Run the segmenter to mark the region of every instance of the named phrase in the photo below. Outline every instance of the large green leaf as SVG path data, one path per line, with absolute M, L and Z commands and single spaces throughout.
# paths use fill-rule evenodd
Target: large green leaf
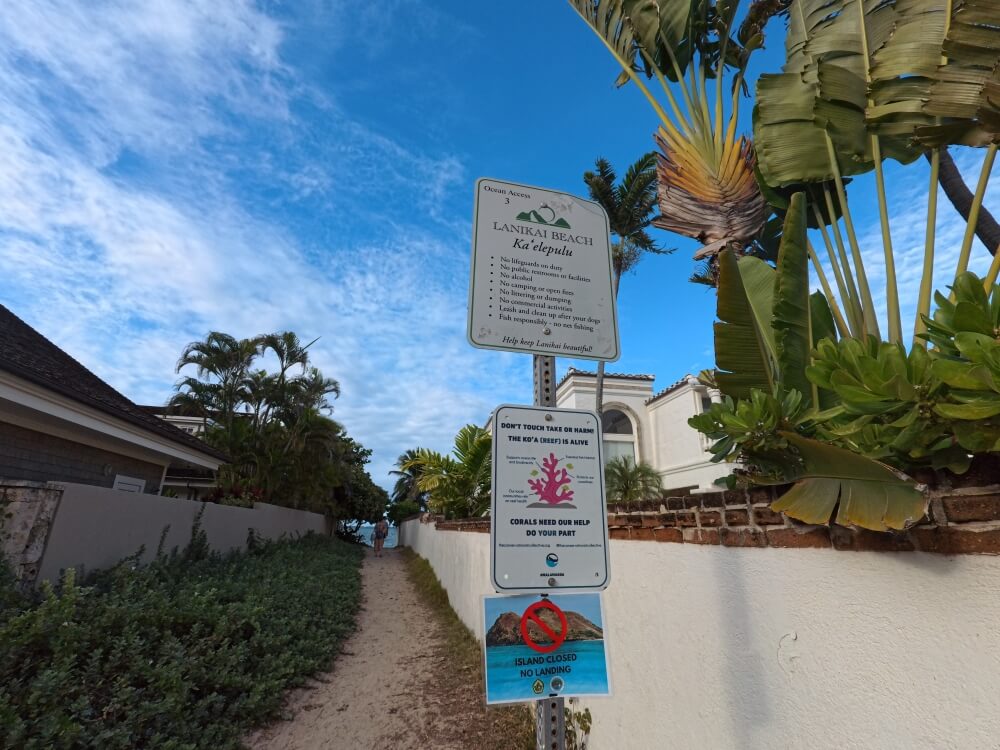
M 837 154 L 841 174 L 861 174 L 874 166 L 872 136 L 878 136 L 882 156 L 908 162 L 918 157 L 923 148 L 913 140 L 915 132 L 934 123 L 932 108 L 925 105 L 935 82 L 944 39 L 945 5 L 938 0 L 793 0 L 789 9 L 789 29 L 786 38 L 786 61 L 781 74 L 762 75 L 758 81 L 753 125 L 760 172 L 768 184 L 776 186 L 826 180 L 833 177 L 826 146 L 829 137 Z M 974 0 L 994 4 L 1000 0 Z M 988 95 L 989 85 L 982 85 L 983 92 Z
M 577 12 L 605 42 L 623 65 L 632 68 L 636 67 L 637 44 L 635 29 L 625 16 L 622 0 L 569 0 L 571 4 Z M 620 85 L 629 79 L 623 72 L 617 81 Z
M 797 192 L 792 198 L 785 219 L 779 251 L 774 295 L 775 299 L 773 324 L 779 370 L 783 388 L 787 390 L 794 389 L 801 393 L 807 406 L 812 403 L 811 386 L 805 374 L 810 358 L 809 289 L 809 276 L 806 234 L 805 195 Z
M 576 11 L 607 44 L 624 64 L 633 69 L 649 72 L 650 64 L 668 78 L 675 79 L 674 60 L 683 73 L 695 49 L 688 39 L 693 7 L 702 4 L 697 0 L 596 0 L 568 0 Z M 623 74 L 616 82 L 621 85 L 628 81 L 628 74 Z
M 943 125 L 920 128 L 916 134 L 928 143 L 960 143 L 980 146 L 1000 140 L 1000 18 L 1000 0 L 954 0 L 948 32 L 942 50 L 947 62 L 935 70 L 924 109 L 926 113 L 947 118 Z
M 817 291 L 811 294 L 809 299 L 810 309 L 811 342 L 814 348 L 820 340 L 826 339 L 837 340 L 837 330 L 829 303 L 827 299 L 822 292 Z
M 744 256 L 739 259 L 737 264 L 746 294 L 752 310 L 756 324 L 771 359 L 777 362 L 777 352 L 775 344 L 773 324 L 775 282 L 776 270 L 761 259 L 751 256 Z
M 823 293 L 816 291 L 809 297 L 810 313 L 810 325 L 811 347 L 815 348 L 820 341 L 825 340 L 837 341 L 837 330 L 829 304 Z M 817 387 L 816 394 L 818 398 L 817 408 L 823 412 L 840 406 L 840 400 L 835 392 L 826 388 Z M 806 373 L 810 370 L 811 366 L 806 368 Z
M 880 531 L 905 528 L 920 520 L 926 514 L 928 499 L 912 482 L 901 478 L 887 466 L 849 451 L 788 432 L 780 432 L 797 450 L 803 462 L 796 472 L 797 484 L 771 506 L 775 509 L 806 523 L 827 524 L 839 504 L 836 520 L 838 524 Z
M 720 320 L 714 324 L 714 334 L 717 372 L 716 382 L 720 390 L 733 398 L 750 398 L 752 388 L 757 388 L 771 394 L 774 389 L 774 363 L 769 353 L 764 332 L 758 324 L 746 292 L 735 256 L 728 248 L 719 255 L 719 283 L 717 291 L 717 316 Z

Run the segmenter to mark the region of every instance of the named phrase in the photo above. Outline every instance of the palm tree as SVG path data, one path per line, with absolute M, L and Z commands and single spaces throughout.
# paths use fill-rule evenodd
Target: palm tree
M 624 456 L 620 456 L 606 463 L 605 470 L 607 504 L 617 503 L 630 506 L 634 503 L 659 496 L 662 486 L 661 477 L 653 467 L 645 463 L 635 463 Z
M 456 436 L 452 455 L 445 455 L 426 449 L 417 449 L 413 458 L 405 462 L 401 467 L 403 471 L 416 470 L 420 475 L 416 485 L 423 492 L 428 493 L 428 506 L 436 512 L 443 512 L 448 518 L 461 515 L 479 516 L 488 511 L 490 501 L 492 436 L 482 428 L 472 425 L 465 425 Z
M 415 461 L 419 456 L 419 449 L 409 449 L 398 457 L 395 464 L 398 469 L 392 470 L 388 473 L 397 478 L 391 495 L 392 503 L 411 502 L 417 503 L 422 509 L 426 507 L 426 493 L 422 492 L 418 485 L 422 472 L 422 464 Z
M 616 185 L 617 176 L 611 164 L 605 158 L 598 158 L 595 163 L 596 172 L 586 171 L 583 178 L 594 201 L 601 205 L 607 213 L 612 236 L 613 292 L 617 300 L 621 276 L 636 267 L 644 252 L 663 254 L 674 251 L 661 248 L 646 231 L 656 218 L 657 192 L 656 153 L 648 152 L 629 167 L 622 182 Z M 596 389 L 596 411 L 600 414 L 602 410 L 605 363 L 600 361 L 597 368 Z
M 279 360 L 279 377 L 283 379 L 290 368 L 296 365 L 301 366 L 304 372 L 309 360 L 308 350 L 319 338 L 315 339 L 306 345 L 302 345 L 297 335 L 289 330 L 284 332 L 269 334 L 259 337 L 261 352 L 271 349 Z
M 197 378 L 185 377 L 174 386 L 177 392 L 167 405 L 172 408 L 199 409 L 204 418 L 219 421 L 226 435 L 232 434 L 233 421 L 241 401 L 242 390 L 254 359 L 259 355 L 261 342 L 259 337 L 248 339 L 238 339 L 226 333 L 211 331 L 204 340 L 187 344 L 175 367 L 178 373 L 186 366 L 192 365 L 196 367 Z M 234 445 L 225 445 L 226 450 L 232 450 Z

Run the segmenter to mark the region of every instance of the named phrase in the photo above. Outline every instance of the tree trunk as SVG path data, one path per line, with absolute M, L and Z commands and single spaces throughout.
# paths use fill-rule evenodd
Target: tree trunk
M 603 393 L 605 366 L 605 361 L 599 361 L 597 368 L 596 380 L 595 409 L 599 417 L 602 415 L 603 407 Z M 616 301 L 617 299 L 620 282 L 620 273 L 616 272 L 613 277 L 613 294 Z
M 941 148 L 940 153 L 939 183 L 952 204 L 967 223 L 968 221 L 974 197 L 946 148 Z M 995 255 L 1000 244 L 1000 226 L 986 207 L 981 206 L 976 228 L 977 236 L 991 254 Z M 926 151 L 924 156 L 930 160 L 930 151 Z

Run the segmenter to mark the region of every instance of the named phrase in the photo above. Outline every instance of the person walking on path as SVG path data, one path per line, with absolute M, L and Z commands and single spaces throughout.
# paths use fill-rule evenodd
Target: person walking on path
M 385 540 L 388 536 L 389 526 L 387 521 L 383 518 L 376 523 L 373 535 L 374 551 L 376 557 L 382 557 L 382 553 Z

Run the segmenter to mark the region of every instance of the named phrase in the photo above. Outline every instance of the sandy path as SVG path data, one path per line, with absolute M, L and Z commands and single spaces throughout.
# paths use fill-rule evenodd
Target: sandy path
M 287 707 L 293 718 L 256 732 L 247 738 L 247 745 L 254 750 L 309 750 L 322 748 L 360 750 L 388 748 L 412 749 L 435 748 L 446 750 L 463 748 L 461 716 L 449 715 L 447 700 L 441 700 L 435 687 L 447 666 L 441 637 L 435 635 L 433 614 L 419 597 L 407 576 L 405 562 L 396 550 L 386 550 L 383 558 L 375 558 L 369 549 L 362 571 L 364 598 L 356 632 L 346 643 L 331 672 L 308 688 L 292 692 Z

